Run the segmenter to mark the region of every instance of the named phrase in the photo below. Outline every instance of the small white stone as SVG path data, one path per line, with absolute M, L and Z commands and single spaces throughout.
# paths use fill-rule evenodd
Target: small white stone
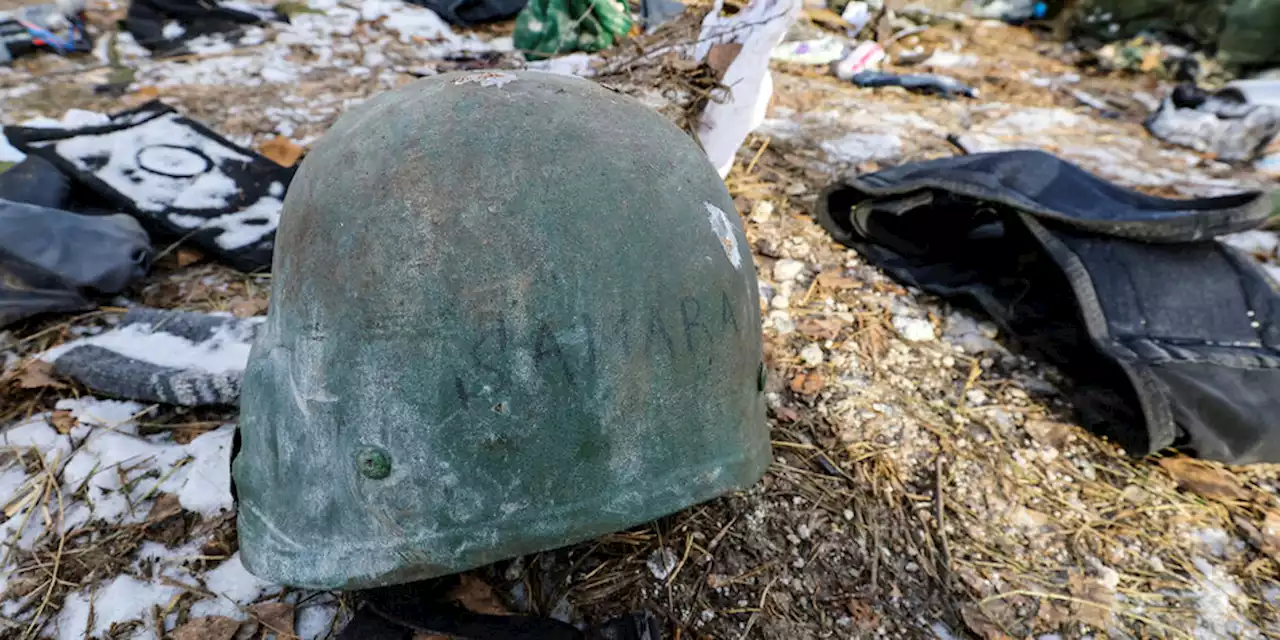
M 807 366 L 812 367 L 817 367 L 823 363 L 825 356 L 823 351 L 820 345 L 816 343 L 810 343 L 801 350 L 799 355 L 804 361 Z
M 936 335 L 933 327 L 927 320 L 902 316 L 897 316 L 893 318 L 893 324 L 895 328 L 906 340 L 914 342 L 931 341 L 936 339 Z
M 675 553 L 667 547 L 663 547 L 649 554 L 646 564 L 653 576 L 659 580 L 665 580 L 676 567 L 678 560 Z
M 771 217 L 774 212 L 775 208 L 772 202 L 764 200 L 755 204 L 750 215 L 752 221 L 759 223 L 767 221 Z
M 776 310 L 784 310 L 789 308 L 789 298 L 784 294 L 779 294 L 772 298 L 770 302 L 770 307 Z
M 778 260 L 773 269 L 774 280 L 780 282 L 792 281 L 798 277 L 805 269 L 805 264 L 797 260 L 789 259 Z
M 843 511 L 843 517 L 848 521 L 852 521 L 855 515 L 853 511 L 847 509 Z
M 794 322 L 786 311 L 780 310 L 776 310 L 769 313 L 769 318 L 774 327 L 779 335 L 786 335 L 795 331 L 795 327 Z
M 966 398 L 969 404 L 973 406 L 980 406 L 986 403 L 987 399 L 987 394 L 983 391 L 979 389 L 971 389 L 966 392 Z

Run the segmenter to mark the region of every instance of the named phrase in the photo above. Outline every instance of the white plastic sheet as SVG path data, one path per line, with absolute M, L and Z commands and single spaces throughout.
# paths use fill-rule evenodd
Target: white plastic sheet
M 750 133 L 763 123 L 772 93 L 772 80 L 768 65 L 772 52 L 781 42 L 803 7 L 800 0 L 753 0 L 740 12 L 732 16 L 721 16 L 723 0 L 716 0 L 715 6 L 703 21 L 699 41 L 695 49 L 695 59 L 704 60 L 715 44 L 740 43 L 743 47 L 727 69 L 722 82 L 728 89 L 728 96 L 717 96 L 704 110 L 698 133 L 701 144 L 722 178 L 727 176 L 732 166 L 736 152 Z

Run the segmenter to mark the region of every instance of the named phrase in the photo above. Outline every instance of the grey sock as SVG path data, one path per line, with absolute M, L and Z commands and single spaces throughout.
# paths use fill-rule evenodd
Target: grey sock
M 95 343 L 95 338 L 87 338 L 66 345 L 53 359 L 54 371 L 60 375 L 74 379 L 96 392 L 123 398 L 184 406 L 229 405 L 238 402 L 243 370 L 207 371 L 195 366 L 187 368 L 162 365 L 125 354 Z M 262 319 L 241 319 L 200 313 L 144 308 L 135 308 L 126 313 L 119 327 L 106 333 L 117 332 L 124 327 L 139 325 L 149 334 L 163 333 L 179 337 L 198 344 L 211 340 L 220 333 L 225 341 L 248 345 L 256 338 Z

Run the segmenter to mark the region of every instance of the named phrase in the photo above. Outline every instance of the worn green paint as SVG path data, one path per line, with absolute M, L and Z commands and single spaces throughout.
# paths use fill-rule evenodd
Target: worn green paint
M 378 96 L 346 113 L 303 161 L 285 199 L 275 252 L 273 298 L 264 333 L 252 351 L 242 391 L 242 449 L 234 462 L 242 560 L 253 574 L 279 583 L 312 588 L 362 588 L 423 579 L 566 545 L 650 521 L 757 481 L 771 461 L 761 379 L 762 350 L 756 277 L 742 224 L 722 181 L 693 140 L 645 105 L 581 79 L 531 72 L 438 75 Z

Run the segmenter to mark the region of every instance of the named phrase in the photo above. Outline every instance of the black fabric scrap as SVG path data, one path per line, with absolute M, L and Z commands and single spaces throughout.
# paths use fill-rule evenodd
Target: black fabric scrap
M 1238 464 L 1280 461 L 1280 297 L 1280 286 L 1244 253 L 1215 240 L 1215 236 L 1257 228 L 1270 214 L 1269 197 L 1257 192 L 1190 200 L 1158 198 L 1112 184 L 1045 152 L 1021 150 L 967 155 L 904 165 L 838 182 L 824 190 L 815 216 L 827 233 L 900 281 L 983 312 L 1038 357 L 1061 368 L 1073 381 L 1072 400 L 1084 424 L 1139 457 L 1171 446 L 1187 447 L 1203 458 Z
M 260 24 L 264 21 L 262 17 L 251 13 L 221 6 L 212 0 L 132 0 L 123 23 L 124 27 L 140 45 L 157 55 L 175 54 L 184 52 L 184 41 L 203 35 L 226 34 L 236 34 L 246 25 Z M 175 39 L 166 38 L 163 34 L 164 24 L 170 20 L 178 22 L 184 29 L 183 35 Z
M 861 71 L 852 76 L 851 81 L 859 87 L 870 88 L 896 86 L 915 92 L 937 94 L 950 98 L 955 95 L 961 95 L 972 98 L 977 96 L 977 90 L 950 77 L 934 74 L 897 74 L 888 72 L 872 71 Z
M 473 26 L 513 19 L 524 7 L 528 0 L 408 0 L 413 3 L 431 10 L 447 22 L 456 26 Z
M 151 101 L 137 108 L 111 115 L 109 124 L 71 129 L 6 127 L 5 134 L 16 148 L 48 161 L 98 195 L 103 202 L 135 215 L 158 243 L 181 240 L 239 270 L 254 271 L 269 268 L 280 206 L 296 168 L 285 168 L 251 150 L 235 145 L 197 121 L 184 117 L 160 101 Z M 216 198 L 207 197 L 211 186 L 223 185 Z
M 458 575 L 392 586 L 361 592 L 362 604 L 337 640 L 410 640 L 415 632 L 461 639 L 486 640 L 501 638 L 505 640 L 662 640 L 658 621 L 650 612 L 642 611 L 609 620 L 602 624 L 582 630 L 570 624 L 551 618 L 517 614 L 499 615 L 477 613 L 466 609 L 448 599 L 448 592 L 458 584 Z

